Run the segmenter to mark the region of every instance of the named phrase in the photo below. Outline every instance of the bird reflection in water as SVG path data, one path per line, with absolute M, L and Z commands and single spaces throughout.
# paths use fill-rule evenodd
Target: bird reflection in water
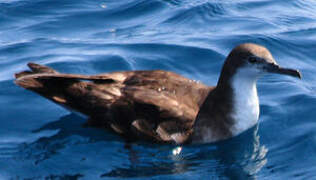
M 255 126 L 239 136 L 232 139 L 212 144 L 200 144 L 180 146 L 176 146 L 172 147 L 163 145 L 159 146 L 158 145 L 138 144 L 129 144 L 128 148 L 130 162 L 130 166 L 126 168 L 117 168 L 108 172 L 103 174 L 101 177 L 145 177 L 176 174 L 186 176 L 184 172 L 201 173 L 216 179 L 216 178 L 243 179 L 257 179 L 256 175 L 267 162 L 266 155 L 268 150 L 265 146 L 260 144 L 260 138 L 257 132 L 259 127 Z

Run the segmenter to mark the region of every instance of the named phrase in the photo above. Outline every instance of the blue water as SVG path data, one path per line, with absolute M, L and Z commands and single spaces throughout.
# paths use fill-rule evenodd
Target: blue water
M 182 179 L 316 179 L 316 94 L 316 2 L 300 0 L 244 0 L 240 1 L 224 0 L 126 0 L 122 1 L 112 0 L 1 0 L 0 6 L 0 179 L 55 179 Z M 13 82 L 13 73 L 26 69 L 26 63 L 30 61 L 48 65 L 62 72 L 89 74 L 122 70 L 161 69 L 173 71 L 209 85 L 216 84 L 221 66 L 226 56 L 234 46 L 244 42 L 253 42 L 266 46 L 282 66 L 300 69 L 303 76 L 302 80 L 276 75 L 265 76 L 258 83 L 261 113 L 259 125 L 238 136 L 227 141 L 213 144 L 178 146 L 152 144 L 147 142 L 135 142 L 127 148 L 123 139 L 112 133 L 101 129 L 87 128 L 82 126 L 86 119 L 73 114 L 37 95 L 16 86 Z

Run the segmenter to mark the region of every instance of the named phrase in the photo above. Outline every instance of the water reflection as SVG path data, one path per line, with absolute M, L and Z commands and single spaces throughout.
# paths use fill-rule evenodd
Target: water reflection
M 256 173 L 260 171 L 260 170 L 267 162 L 266 155 L 268 150 L 265 146 L 260 144 L 260 138 L 258 134 L 257 135 L 258 128 L 257 126 L 251 129 L 244 133 L 242 135 L 228 141 L 219 143 L 216 157 L 214 156 L 220 166 L 225 167 L 219 172 L 220 176 L 229 178 L 230 179 L 256 179 Z
M 25 143 L 20 146 L 20 151 L 18 155 L 20 159 L 28 159 L 34 161 L 34 164 L 37 165 L 42 162 L 50 158 L 55 155 L 61 150 L 69 146 L 79 144 L 90 143 L 94 143 L 98 141 L 114 141 L 119 140 L 119 137 L 100 129 L 89 128 L 85 128 L 84 124 L 87 120 L 75 114 L 70 114 L 60 118 L 58 121 L 51 122 L 42 126 L 41 128 L 31 131 L 34 133 L 40 133 L 44 131 L 51 130 L 58 130 L 56 134 L 48 137 L 42 137 L 34 142 L 30 143 Z
M 127 148 L 130 156 L 130 165 L 124 168 L 120 167 L 112 170 L 101 175 L 101 177 L 146 177 L 159 175 L 160 176 L 168 174 L 185 174 L 185 172 L 196 173 L 208 173 L 205 175 L 212 178 L 227 179 L 257 179 L 256 174 L 267 162 L 266 155 L 268 150 L 265 146 L 260 144 L 260 138 L 257 132 L 259 127 L 254 127 L 241 135 L 232 139 L 214 144 L 181 146 L 175 146 L 144 144 L 133 144 Z

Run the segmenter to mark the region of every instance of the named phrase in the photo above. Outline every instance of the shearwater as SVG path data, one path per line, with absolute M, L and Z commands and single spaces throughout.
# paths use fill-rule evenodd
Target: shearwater
M 246 43 L 235 47 L 226 58 L 217 84 L 214 88 L 189 79 L 174 73 L 160 70 L 144 71 L 128 71 L 94 75 L 81 75 L 60 73 L 46 66 L 31 63 L 27 64 L 31 70 L 17 73 L 15 83 L 22 87 L 35 92 L 65 107 L 83 114 L 89 117 L 87 124 L 91 126 L 110 129 L 130 140 L 144 139 L 156 142 L 181 144 L 188 143 L 204 143 L 222 140 L 235 136 L 252 127 L 259 121 L 259 105 L 256 84 L 258 78 L 267 73 L 276 73 L 301 78 L 299 71 L 280 67 L 266 48 L 256 44 Z

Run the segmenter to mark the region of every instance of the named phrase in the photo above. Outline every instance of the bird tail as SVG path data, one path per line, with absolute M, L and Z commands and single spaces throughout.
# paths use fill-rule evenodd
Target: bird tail
M 71 82 L 78 82 L 81 80 L 91 81 L 95 83 L 101 83 L 110 84 L 116 82 L 116 81 L 109 76 L 105 75 L 106 74 L 100 75 L 88 75 L 70 74 L 66 74 L 60 73 L 51 68 L 46 66 L 33 63 L 29 63 L 27 64 L 30 69 L 30 70 L 20 72 L 15 74 L 15 79 L 16 77 L 15 83 L 23 88 L 35 91 L 40 91 L 38 90 L 48 88 L 48 86 L 53 86 L 55 85 L 60 87 L 64 82 L 68 82 L 67 85 Z
M 67 105 L 67 101 L 65 98 L 65 90 L 66 82 L 68 83 L 75 80 L 70 80 L 65 81 L 64 79 L 56 78 L 55 79 L 55 75 L 56 77 L 64 75 L 60 73 L 51 68 L 46 66 L 33 63 L 28 63 L 27 66 L 28 66 L 30 70 L 23 71 L 15 74 L 15 83 L 19 86 L 37 93 L 44 97 L 53 101 L 59 104 L 66 105 Z
M 73 110 L 81 112 L 84 114 L 87 114 L 93 110 L 93 104 L 99 105 L 95 102 L 95 98 L 98 94 L 91 89 L 97 89 L 99 83 L 106 84 L 111 84 L 116 81 L 110 78 L 105 75 L 96 75 L 88 76 L 90 75 L 67 74 L 60 73 L 51 68 L 46 66 L 33 63 L 28 63 L 29 70 L 20 72 L 15 74 L 15 83 L 19 86 L 37 93 L 46 98 L 51 100 L 56 103 Z M 80 100 L 85 99 L 85 104 Z M 107 102 L 103 101 L 98 103 L 101 104 Z M 113 100 L 112 95 L 109 101 Z
M 46 66 L 37 64 L 31 62 L 26 65 L 31 69 L 29 70 L 20 72 L 15 74 L 15 79 L 16 77 L 15 83 L 20 86 L 26 89 L 35 90 L 41 88 L 43 88 L 43 82 L 42 82 L 38 80 L 36 75 L 44 74 L 48 75 L 49 74 L 59 74 L 58 72 L 51 68 Z

